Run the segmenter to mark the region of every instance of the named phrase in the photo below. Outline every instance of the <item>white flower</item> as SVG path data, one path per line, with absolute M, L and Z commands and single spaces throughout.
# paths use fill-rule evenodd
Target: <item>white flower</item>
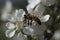
M 7 30 L 6 30 L 5 35 L 6 35 L 6 37 L 8 37 L 8 38 L 12 38 L 15 34 L 18 29 L 18 27 L 17 27 L 19 25 L 15 24 L 18 21 L 19 23 L 20 21 L 22 22 L 23 21 L 23 17 L 24 17 L 25 11 L 23 9 L 18 10 L 17 9 L 13 13 L 11 13 L 11 10 L 12 10 L 12 3 L 9 0 L 6 1 L 6 4 L 5 7 L 3 8 L 3 10 L 2 10 L 2 15 L 1 15 L 1 18 L 3 21 L 10 21 L 6 23 Z M 22 35 L 22 36 L 20 34 L 22 33 L 19 34 L 18 35 L 20 35 L 19 37 L 21 36 L 21 40 L 23 40 L 24 37 L 22 38 L 22 36 L 25 36 L 25 35 Z M 24 39 L 25 40 L 25 39 Z
M 33 37 L 37 35 L 38 36 L 40 37 L 38 38 L 43 38 L 43 34 L 46 29 L 46 26 L 44 24 L 40 25 L 36 24 L 38 25 L 26 26 L 27 27 L 23 28 L 23 32 L 28 35 L 31 35 Z
M 16 31 L 15 27 L 16 29 L 16 27 L 13 23 L 9 22 L 5 24 L 7 25 L 5 26 L 9 29 L 5 32 L 6 36 L 6 37 L 10 38 L 13 37 Z
M 5 24 L 7 25 L 5 26 L 9 29 L 5 32 L 6 37 L 11 38 L 14 36 L 17 30 L 16 25 L 12 24 L 14 23 L 9 22 Z M 20 32 L 19 32 L 17 36 L 17 40 L 26 40 L 27 36 L 28 35 L 25 35 Z
M 29 5 L 28 3 L 27 8 L 28 13 L 32 13 L 40 15 L 42 13 L 44 13 L 45 9 L 44 5 L 45 6 L 50 6 L 54 4 L 55 2 L 55 0 L 28 0 Z M 32 9 L 36 8 L 35 9 L 35 10 Z M 39 11 L 38 12 L 38 10 L 39 10 Z M 34 13 L 34 11 L 35 11 L 35 12 Z
M 49 20 L 50 16 L 49 14 L 48 14 L 44 16 L 43 15 L 43 11 L 44 13 L 45 9 L 43 5 L 39 5 L 34 9 L 36 10 L 32 11 L 34 13 L 29 13 L 36 16 L 42 21 L 40 22 L 45 22 Z M 43 17 L 42 18 L 42 16 L 43 16 Z
M 45 22 L 49 20 L 50 16 L 51 15 L 47 14 L 44 16 L 43 15 L 43 11 L 44 13 L 45 9 L 43 5 L 39 5 L 35 8 L 34 13 L 33 15 L 37 16 L 40 20 L 41 22 Z
M 21 29 L 20 24 L 22 23 L 19 23 L 23 21 L 23 19 L 25 12 L 23 9 L 17 10 L 17 9 L 12 13 L 14 14 L 9 14 L 10 13 L 5 11 L 5 13 L 9 13 L 7 14 L 9 15 L 5 14 L 6 15 L 1 17 L 3 17 L 3 20 L 5 16 L 5 19 L 9 21 L 10 22 L 6 23 L 7 31 L 5 33 L 6 37 L 11 38 L 15 35 L 16 31 L 19 30 L 19 26 Z M 38 3 L 42 2 L 42 0 L 35 0 L 37 1 L 33 0 L 28 0 L 29 4 L 27 7 L 28 13 L 33 13 L 33 15 L 37 16 L 40 20 L 41 22 L 45 22 L 49 20 L 50 16 L 49 14 L 48 16 L 48 14 L 42 17 L 41 18 L 43 11 L 44 13 L 45 9 L 44 5 Z M 28 27 L 24 27 L 23 30 L 24 33 L 28 35 L 34 36 L 36 32 L 36 30 L 35 32 L 36 28 Z M 26 35 L 25 35 L 20 32 L 19 34 L 18 32 L 18 37 L 17 35 L 18 40 L 25 40 L 26 39 Z M 33 10 L 35 6 L 37 7 L 34 9 L 36 10 Z M 37 5 L 38 6 L 36 6 L 36 5 Z M 36 15 L 36 13 L 37 13 L 37 14 Z M 17 24 L 17 22 L 18 22 L 18 23 Z M 15 24 L 14 25 L 14 23 L 15 23 Z M 35 26 L 36 26 L 36 25 L 35 24 Z
M 22 28 L 19 26 L 21 23 L 20 24 L 18 23 L 24 21 L 22 20 L 21 20 L 24 16 L 25 13 L 24 10 L 20 9 L 21 10 L 17 10 L 13 13 L 14 14 L 9 17 L 11 18 L 8 18 L 8 21 L 10 21 L 6 23 L 7 31 L 5 33 L 6 37 L 11 38 L 15 35 L 16 31 L 19 30 L 19 27 Z M 14 23 L 15 23 L 15 24 L 14 25 Z
M 46 28 L 44 24 L 40 25 L 36 24 L 37 25 L 28 26 L 24 28 L 23 27 L 23 32 L 28 35 L 31 35 L 32 37 L 36 35 L 37 35 L 42 36 L 43 39 L 43 34 L 43 33 Z M 49 20 L 50 16 L 48 13 L 47 15 L 43 16 L 40 18 L 39 18 L 41 22 L 47 22 Z M 41 34 L 42 35 L 40 35 L 40 34 Z
M 23 21 L 23 19 L 25 12 L 23 9 L 17 10 L 16 8 L 15 13 L 14 11 L 10 18 L 8 18 L 8 21 L 14 22 L 19 21 Z

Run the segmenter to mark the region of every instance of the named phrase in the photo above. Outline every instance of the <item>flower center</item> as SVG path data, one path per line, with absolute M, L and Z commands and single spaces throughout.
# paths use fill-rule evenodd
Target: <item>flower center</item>
M 16 21 L 16 25 L 17 31 L 21 31 L 23 28 L 23 22 L 21 21 Z

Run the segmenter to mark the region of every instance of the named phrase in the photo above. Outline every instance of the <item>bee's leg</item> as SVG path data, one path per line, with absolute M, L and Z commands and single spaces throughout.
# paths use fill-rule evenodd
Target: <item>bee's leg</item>
M 30 25 L 32 25 L 32 20 L 29 20 L 28 18 L 28 25 L 32 26 Z
M 32 25 L 32 20 L 29 20 L 29 25 Z
M 32 25 L 32 17 L 30 17 L 30 25 Z
M 32 25 L 32 21 L 31 19 L 30 25 Z
M 28 18 L 27 22 L 28 20 L 27 24 L 28 23 L 29 26 L 29 20 Z

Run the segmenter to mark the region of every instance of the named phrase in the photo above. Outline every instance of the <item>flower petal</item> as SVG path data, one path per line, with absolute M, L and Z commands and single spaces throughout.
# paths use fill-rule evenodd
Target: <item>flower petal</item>
M 27 7 L 28 12 L 31 13 L 32 12 L 34 7 L 41 2 L 39 1 L 41 0 L 28 0 L 29 4 Z
M 8 21 L 12 22 L 16 22 L 16 18 L 12 15 L 8 18 Z
M 35 15 L 39 17 L 41 17 L 45 10 L 45 7 L 42 5 L 40 4 L 35 8 L 34 12 L 34 16 Z
M 29 35 L 33 35 L 34 34 L 34 30 L 33 29 L 29 27 L 25 27 L 23 30 L 24 33 Z
M 55 0 L 44 0 L 43 3 L 43 4 L 47 6 L 51 6 L 51 5 L 55 4 Z
M 27 40 L 25 36 L 20 32 L 19 34 L 18 32 L 17 40 Z
M 24 16 L 25 12 L 23 9 L 19 9 L 21 10 L 16 10 L 15 16 L 18 21 L 21 21 Z
M 40 19 L 41 22 L 45 22 L 49 20 L 50 16 L 51 15 L 46 15 L 41 18 Z
M 29 4 L 27 7 L 27 9 L 28 13 L 32 13 L 33 12 L 33 8 L 35 7 L 30 7 L 34 5 L 33 4 Z
M 45 24 L 40 25 L 38 24 L 34 25 L 32 25 L 31 28 L 34 29 L 34 35 L 32 36 L 36 35 L 40 38 L 39 39 L 43 40 L 45 38 L 43 37 L 44 35 L 43 36 L 44 32 L 46 29 L 47 28 Z
M 22 16 L 24 16 L 25 12 L 23 9 L 20 9 L 19 12 Z M 24 15 L 22 15 L 22 14 L 23 14 Z
M 17 30 L 7 30 L 5 33 L 6 37 L 11 38 L 15 35 L 15 31 Z
M 13 29 L 17 27 L 13 24 L 14 23 L 9 22 L 7 24 L 6 22 L 6 27 L 9 29 Z

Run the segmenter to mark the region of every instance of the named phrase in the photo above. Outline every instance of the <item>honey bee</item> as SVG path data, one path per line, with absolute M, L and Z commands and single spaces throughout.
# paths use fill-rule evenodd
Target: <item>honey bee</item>
M 26 14 L 25 16 L 24 14 L 25 21 L 25 23 L 27 19 L 28 21 L 28 26 L 29 24 L 32 25 L 32 21 L 34 21 L 40 25 L 41 25 L 41 23 L 40 19 L 36 16 L 30 14 Z M 30 19 L 30 23 L 29 21 Z

